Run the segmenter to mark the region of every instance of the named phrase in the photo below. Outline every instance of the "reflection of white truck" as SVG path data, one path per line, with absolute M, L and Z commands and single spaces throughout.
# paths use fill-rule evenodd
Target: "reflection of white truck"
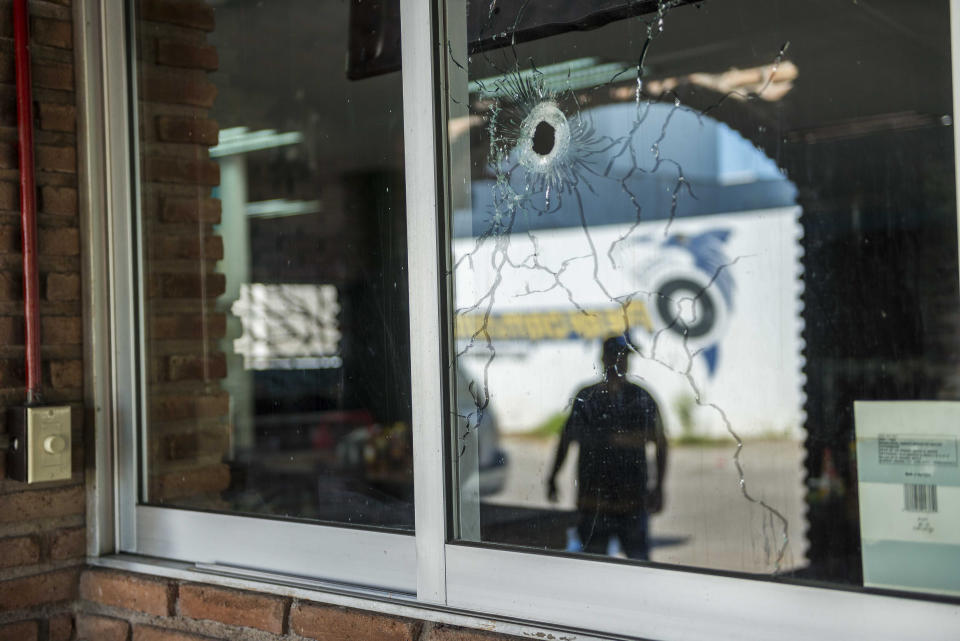
M 631 371 L 659 400 L 671 432 L 718 436 L 727 431 L 717 410 L 696 405 L 695 398 L 722 408 L 738 433 L 746 437 L 776 432 L 797 435 L 801 422 L 802 388 L 798 207 L 782 208 L 677 219 L 664 236 L 664 220 L 639 225 L 624 242 L 616 243 L 630 225 L 591 227 L 590 234 L 599 251 L 597 278 L 614 298 L 633 294 L 627 310 L 631 337 L 645 358 L 632 358 Z M 504 432 L 529 431 L 566 408 L 577 389 L 599 375 L 599 347 L 603 337 L 623 331 L 624 309 L 608 297 L 594 279 L 594 262 L 582 228 L 538 230 L 538 260 L 555 271 L 570 257 L 587 256 L 569 263 L 560 279 L 565 287 L 551 287 L 557 280 L 548 273 L 504 269 L 492 312 L 484 328 L 492 337 L 496 353 L 488 372 L 489 387 Z M 470 268 L 457 271 L 457 302 L 480 299 L 496 277 L 488 256 L 493 247 L 478 250 Z M 484 323 L 480 310 L 458 316 L 456 333 L 460 350 Z M 460 364 L 479 381 L 489 352 L 481 347 L 469 351 Z M 532 251 L 525 233 L 511 237 L 510 257 L 519 262 Z M 475 250 L 473 238 L 456 242 L 455 255 Z
M 631 371 L 658 398 L 672 435 L 719 436 L 728 433 L 723 414 L 740 436 L 801 435 L 803 395 L 800 226 L 795 187 L 761 151 L 735 131 L 711 118 L 663 104 L 652 104 L 634 140 L 636 150 L 652 149 L 666 164 L 639 153 L 630 167 L 630 154 L 614 155 L 609 161 L 612 174 L 593 176 L 575 197 L 553 198 L 552 207 L 522 206 L 514 218 L 510 234 L 486 238 L 496 199 L 493 179 L 474 180 L 469 204 L 454 212 L 455 330 L 461 368 L 479 385 L 486 383 L 504 433 L 528 431 L 566 409 L 578 388 L 600 377 L 599 351 L 602 338 L 623 332 L 625 325 L 644 358 L 632 358 Z M 630 130 L 637 111 L 632 105 L 614 104 L 590 110 L 587 116 L 599 135 L 615 140 Z M 490 351 L 483 342 L 489 334 L 496 355 L 487 367 Z M 676 183 L 680 166 L 684 177 L 683 190 Z M 609 176 L 630 176 L 621 182 Z

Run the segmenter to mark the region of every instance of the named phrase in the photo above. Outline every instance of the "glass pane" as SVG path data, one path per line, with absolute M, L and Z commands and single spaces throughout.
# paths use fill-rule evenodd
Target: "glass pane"
M 459 539 L 838 584 L 960 595 L 960 549 L 959 402 L 957 379 L 958 266 L 949 3 L 714 1 L 560 3 L 448 0 L 448 125 L 455 393 L 452 438 L 457 492 L 454 517 Z
M 144 497 L 149 504 L 408 529 L 413 526 L 401 78 L 398 64 L 378 64 L 372 51 L 399 38 L 398 14 L 367 3 L 241 0 L 215 3 L 142 3 L 136 23 L 141 217 L 144 275 L 146 406 Z

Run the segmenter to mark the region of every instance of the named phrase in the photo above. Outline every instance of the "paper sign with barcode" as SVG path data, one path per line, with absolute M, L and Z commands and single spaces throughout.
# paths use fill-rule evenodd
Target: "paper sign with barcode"
M 863 401 L 855 403 L 860 516 L 864 585 L 872 586 L 960 595 L 960 534 L 960 402 L 917 401 Z

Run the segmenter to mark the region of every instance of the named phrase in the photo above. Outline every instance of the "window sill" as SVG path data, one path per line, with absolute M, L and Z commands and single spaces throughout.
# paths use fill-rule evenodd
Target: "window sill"
M 479 614 L 419 603 L 410 595 L 352 585 L 331 583 L 310 579 L 207 565 L 198 566 L 190 563 L 125 554 L 89 557 L 86 562 L 91 566 L 177 580 L 208 584 L 216 586 L 305 600 L 317 603 L 361 610 L 384 615 L 411 619 L 492 633 L 539 639 L 562 639 L 566 641 L 603 641 L 613 638 L 592 635 L 570 630 L 532 625 L 523 622 L 492 618 Z

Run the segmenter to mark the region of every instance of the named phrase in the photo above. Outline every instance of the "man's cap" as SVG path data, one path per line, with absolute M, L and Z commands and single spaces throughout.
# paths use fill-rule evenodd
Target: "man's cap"
M 605 358 L 614 356 L 618 357 L 629 352 L 628 344 L 624 336 L 620 335 L 610 337 L 604 340 L 602 349 L 603 357 Z

